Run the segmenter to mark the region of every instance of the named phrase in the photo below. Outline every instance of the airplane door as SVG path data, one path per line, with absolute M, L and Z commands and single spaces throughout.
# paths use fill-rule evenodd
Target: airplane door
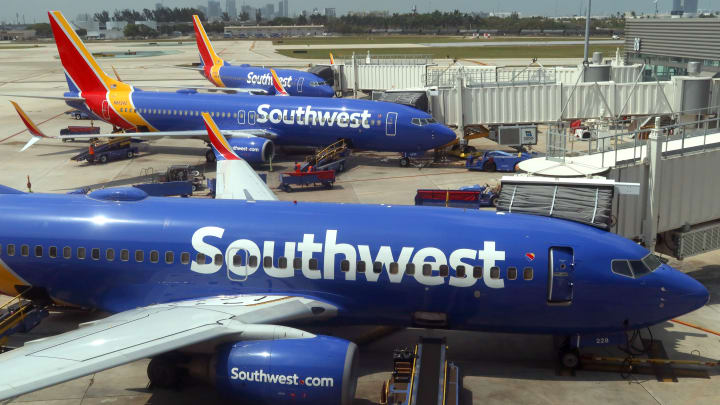
M 102 103 L 101 110 L 103 118 L 108 119 L 110 119 L 109 106 L 109 105 L 107 100 L 103 100 Z
M 572 301 L 573 293 L 574 261 L 574 256 L 573 249 L 569 247 L 553 247 L 550 249 L 549 270 L 548 303 L 567 303 Z
M 297 86 L 297 93 L 302 93 L 302 88 L 304 83 L 304 79 L 305 78 L 301 77 L 298 79 Z
M 389 112 L 386 116 L 386 135 L 389 136 L 394 136 L 396 135 L 397 123 L 397 119 L 398 113 L 394 112 Z
M 246 249 L 231 248 L 228 252 L 228 256 L 230 258 L 230 266 L 227 266 L 227 276 L 230 281 L 243 282 L 247 280 L 248 276 L 249 255 Z

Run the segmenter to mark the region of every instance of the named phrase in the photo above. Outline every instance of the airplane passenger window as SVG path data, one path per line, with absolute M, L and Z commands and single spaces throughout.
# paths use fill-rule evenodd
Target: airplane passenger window
M 280 257 L 278 260 L 278 267 L 281 269 L 286 269 L 288 264 L 288 261 L 286 257 Z
M 187 252 L 182 252 L 181 255 L 181 264 L 189 264 L 190 260 L 190 254 Z
M 166 264 L 173 264 L 174 262 L 174 252 L 170 251 L 166 251 L 165 254 L 165 260 Z
M 633 277 L 633 275 L 627 260 L 612 260 L 611 266 L 612 272 L 624 276 L 629 277 Z
M 342 260 L 341 263 L 341 271 L 346 272 L 350 271 L 349 270 L 349 261 L 347 260 Z
M 86 249 L 83 247 L 78 247 L 77 249 L 77 253 L 76 255 L 78 259 L 83 260 L 85 259 L 86 255 Z
M 377 274 L 380 274 L 382 271 L 382 266 L 383 266 L 382 262 L 377 261 L 373 263 L 373 272 Z
M 473 269 L 473 278 L 478 279 L 482 278 L 483 272 L 483 268 L 480 266 L 474 266 Z
M 364 273 L 366 270 L 366 266 L 365 261 L 358 261 L 357 264 L 357 272 L 362 273 Z
M 99 260 L 100 258 L 100 249 L 98 248 L 92 248 L 91 251 L 91 258 L 94 260 Z
M 28 257 L 29 255 L 29 246 L 27 245 L 22 245 L 21 248 L 21 255 L 25 257 Z
M 244 124 L 245 122 L 245 111 L 243 110 L 239 110 L 238 113 L 238 124 Z
M 318 268 L 318 260 L 314 258 L 311 258 L 309 261 L 309 266 L 311 270 L 317 270 Z
M 263 259 L 263 266 L 264 268 L 268 268 L 273 267 L 273 258 L 270 256 L 265 256 Z
M 143 262 L 144 260 L 144 251 L 140 250 L 136 250 L 135 253 L 135 261 L 138 262 Z M 200 253 L 198 256 L 198 262 L 200 262 Z M 203 265 L 204 263 L 204 254 L 203 256 Z
M 466 270 L 464 265 L 460 265 L 455 268 L 456 277 L 459 278 L 465 278 L 466 276 Z
M 393 261 L 390 265 L 389 272 L 391 274 L 398 274 L 399 270 L 399 267 L 398 263 L 394 262 Z
M 66 259 L 70 259 L 71 255 L 71 249 L 69 246 L 65 246 L 63 249 L 63 258 Z
M 500 277 L 500 269 L 497 267 L 491 267 L 490 272 L 490 277 L 493 279 L 499 279 Z
M 449 267 L 446 265 L 441 265 L 439 271 L 440 269 L 440 276 L 443 277 L 447 277 L 449 274 Z
M 106 260 L 109 261 L 114 261 L 115 257 L 115 253 L 114 249 L 106 249 Z
M 42 257 L 43 255 L 43 247 L 40 245 L 36 245 L 34 249 L 36 258 L 37 257 Z
M 515 267 L 509 267 L 507 271 L 507 276 L 508 280 L 516 280 L 517 278 L 517 268 Z
M 57 256 L 57 247 L 55 246 L 50 246 L 48 252 L 50 258 L 56 258 Z
M 159 259 L 159 252 L 155 250 L 151 250 L 150 253 L 150 261 L 153 263 L 158 263 Z
M 293 266 L 294 270 L 301 270 L 302 268 L 302 259 L 298 257 L 293 259 Z
M 130 257 L 129 250 L 127 249 L 122 249 L 120 252 L 120 260 L 125 262 L 129 261 L 129 255 Z
M 413 263 L 408 263 L 406 266 L 406 268 L 405 273 L 409 275 L 414 275 L 415 273 L 415 264 Z
M 425 276 L 431 276 L 432 272 L 432 267 L 431 265 L 426 263 L 427 264 L 423 264 L 422 270 L 422 274 Z
M 0 243 L 0 256 L 2 253 L 2 246 Z
M 217 266 L 221 266 L 223 263 L 223 255 L 220 253 L 219 253 L 214 256 L 214 258 L 213 263 Z
M 234 254 L 236 255 L 233 255 L 233 266 L 241 266 L 242 264 L 242 256 L 238 254 Z
M 533 268 L 531 267 L 525 267 L 523 270 L 523 279 L 528 281 L 533 279 Z
M 8 244 L 7 247 L 7 252 L 8 256 L 14 256 L 15 254 L 15 245 L 13 244 Z

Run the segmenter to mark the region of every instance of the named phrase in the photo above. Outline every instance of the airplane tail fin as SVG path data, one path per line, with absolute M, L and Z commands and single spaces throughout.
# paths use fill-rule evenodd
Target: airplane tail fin
M 329 53 L 330 60 L 330 64 L 333 65 L 335 65 L 335 61 L 334 58 L 333 53 Z
M 37 142 L 43 138 L 50 138 L 43 133 L 35 124 L 16 102 L 10 101 L 16 110 L 18 114 L 32 136 L 31 138 L 24 146 L 21 150 L 21 152 L 24 151 Z
M 277 96 L 287 96 L 289 95 L 280 81 L 274 69 L 270 69 L 271 72 L 273 85 Z
M 70 24 L 60 11 L 48 11 L 49 19 L 62 64 L 67 74 L 69 87 L 71 91 L 75 89 L 85 92 L 105 92 L 116 87 L 119 82 L 107 75 L 100 67 L 92 55 L 85 46 Z
M 216 65 L 222 65 L 224 62 L 215 52 L 213 47 L 199 18 L 197 15 L 193 15 L 193 22 L 198 50 L 199 50 L 202 62 L 207 67 L 212 67 Z
M 228 160 L 242 160 L 233 150 L 211 117 L 208 113 L 203 112 L 202 114 L 213 151 L 215 154 L 217 161 Z

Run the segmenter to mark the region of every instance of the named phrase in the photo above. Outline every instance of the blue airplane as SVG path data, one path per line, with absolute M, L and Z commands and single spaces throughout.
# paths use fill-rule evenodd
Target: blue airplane
M 201 65 L 196 69 L 214 85 L 221 88 L 248 88 L 262 90 L 270 94 L 274 93 L 271 69 L 263 67 L 253 66 L 246 64 L 234 66 L 227 62 L 217 55 L 198 16 L 194 14 L 193 21 L 197 45 L 200 55 Z M 279 77 L 282 84 L 291 96 L 318 97 L 333 97 L 335 93 L 332 85 L 322 78 L 312 73 L 294 69 L 274 69 Z
M 654 325 L 702 307 L 710 297 L 701 283 L 663 263 L 658 257 L 630 240 L 580 223 L 531 215 L 426 207 L 293 202 L 277 201 L 263 196 L 273 192 L 253 180 L 245 186 L 246 201 L 195 199 L 154 198 L 135 188 L 101 189 L 86 195 L 28 194 L 0 185 L 0 291 L 12 295 L 21 293 L 34 299 L 108 311 L 115 314 L 66 333 L 36 341 L 0 355 L 0 400 L 150 356 L 148 375 L 154 386 L 173 386 L 181 369 L 212 382 L 223 394 L 251 403 L 290 404 L 351 404 L 356 386 L 357 347 L 347 340 L 308 333 L 302 325 L 362 325 L 371 324 L 555 335 L 564 338 L 563 358 L 577 356 L 576 347 L 625 342 L 625 333 Z M 220 161 L 245 163 L 234 153 L 211 116 L 202 116 Z M 237 182 L 254 174 L 248 164 L 228 167 Z
M 233 149 L 250 163 L 266 162 L 272 158 L 275 145 L 325 147 L 343 138 L 351 148 L 406 153 L 418 152 L 436 148 L 455 140 L 456 136 L 452 129 L 436 122 L 425 112 L 398 104 L 364 100 L 197 93 L 197 89 L 183 89 L 176 92 L 144 91 L 112 78 L 105 74 L 62 14 L 56 10 L 48 13 L 52 29 L 70 90 L 61 97 L 39 97 L 51 99 L 62 99 L 70 106 L 90 112 L 119 129 L 138 132 L 132 136 L 140 138 L 165 137 L 207 138 L 201 113 L 208 112 L 232 145 Z M 274 82 L 280 93 L 284 92 L 281 83 Z M 206 156 L 211 162 L 215 155 L 209 150 Z M 114 136 L 118 134 L 96 134 L 91 137 Z M 73 135 L 76 139 L 84 136 Z

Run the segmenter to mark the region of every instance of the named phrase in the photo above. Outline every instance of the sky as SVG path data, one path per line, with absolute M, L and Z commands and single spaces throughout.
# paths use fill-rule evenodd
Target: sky
M 291 15 L 305 9 L 309 12 L 314 8 L 336 7 L 338 15 L 351 11 L 387 10 L 393 12 L 409 12 L 415 4 L 420 12 L 432 11 L 437 9 L 450 11 L 456 9 L 467 12 L 517 11 L 524 15 L 533 15 L 560 16 L 584 13 L 585 0 L 391 0 L 364 0 L 362 10 L 355 6 L 356 2 L 339 0 L 289 0 Z M 78 14 L 85 12 L 93 13 L 104 9 L 110 11 L 115 9 L 132 8 L 140 10 L 144 8 L 154 8 L 155 2 L 162 2 L 165 7 L 194 7 L 200 4 L 207 6 L 206 0 L 45 0 L 0 0 L 0 21 L 13 23 L 18 15 L 21 23 L 24 15 L 26 23 L 47 22 L 46 11 L 51 10 L 59 10 L 72 19 Z M 594 0 L 592 8 L 592 15 L 605 15 L 616 12 L 633 11 L 640 13 L 654 13 L 655 7 L 653 0 Z M 277 0 L 236 0 L 239 8 L 244 4 L 256 7 L 272 2 L 277 9 Z M 699 9 L 720 10 L 720 0 L 698 0 Z M 661 12 L 671 10 L 672 0 L 658 0 L 658 7 Z M 224 11 L 226 0 L 220 0 Z

